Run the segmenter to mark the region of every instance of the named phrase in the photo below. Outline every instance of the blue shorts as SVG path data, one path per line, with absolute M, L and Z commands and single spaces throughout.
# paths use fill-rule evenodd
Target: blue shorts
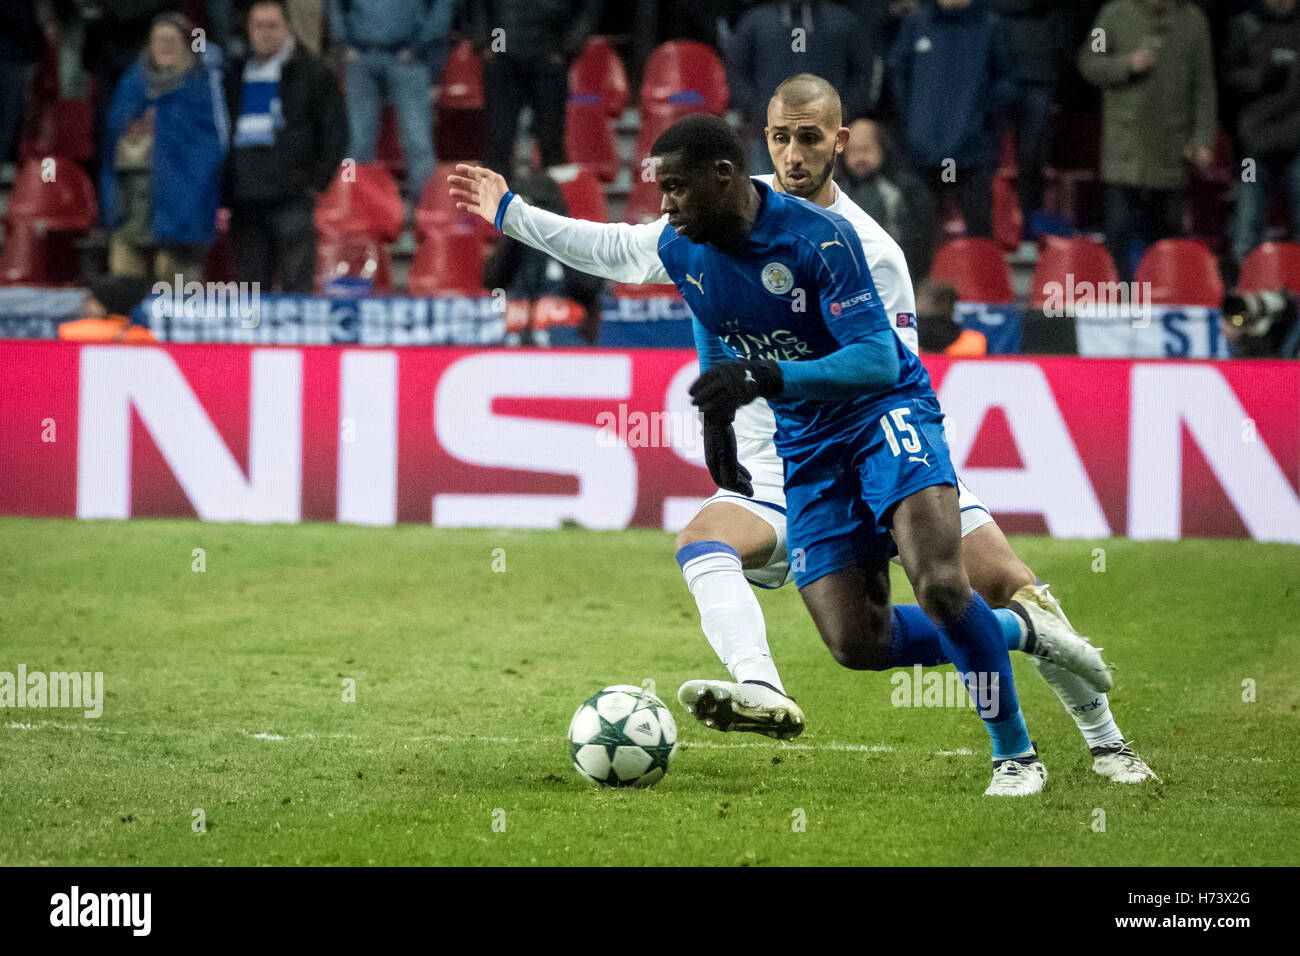
M 788 549 L 796 583 L 801 587 L 829 573 L 874 559 L 887 560 L 898 552 L 887 527 L 892 523 L 892 506 L 923 488 L 941 484 L 958 485 L 943 428 L 943 414 L 933 397 L 893 397 L 874 408 L 862 429 L 846 440 L 787 455 L 785 461 Z

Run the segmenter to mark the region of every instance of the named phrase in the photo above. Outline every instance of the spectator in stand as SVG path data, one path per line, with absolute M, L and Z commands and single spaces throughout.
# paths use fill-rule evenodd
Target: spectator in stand
M 884 228 L 902 249 L 915 282 L 927 274 L 932 256 L 935 225 L 931 200 L 925 185 L 908 170 L 898 164 L 891 140 L 881 125 L 869 119 L 859 119 L 849 125 L 850 135 L 840 159 L 841 168 L 834 179 L 846 195 Z
M 1232 234 L 1232 252 L 1238 266 L 1262 239 L 1273 193 L 1282 183 L 1289 192 L 1293 241 L 1300 241 L 1300 15 L 1296 0 L 1263 0 L 1257 12 L 1245 14 L 1233 21 L 1230 29 L 1224 81 L 1227 91 L 1241 98 L 1237 114 L 1237 140 L 1241 158 L 1254 160 L 1253 177 L 1240 179 L 1236 186 L 1236 206 Z
M 1102 89 L 1101 178 L 1106 187 L 1106 240 L 1121 280 L 1131 280 L 1134 262 L 1151 242 L 1181 234 L 1181 208 L 1190 162 L 1204 169 L 1210 165 L 1217 128 L 1217 105 L 1210 35 L 1205 17 L 1195 6 L 1175 0 L 1113 0 L 1100 11 L 1093 29 L 1103 31 L 1085 41 L 1077 56 L 1078 68 L 1085 78 Z
M 141 48 L 147 44 L 154 21 L 164 13 L 180 13 L 185 0 L 114 0 L 114 2 L 88 3 L 83 5 L 84 32 L 83 63 L 94 79 L 93 109 L 95 120 L 96 143 L 102 143 L 107 133 L 107 121 L 112 99 L 123 77 L 137 62 Z M 187 35 L 186 44 L 188 48 L 193 39 Z
M 1065 42 L 1068 12 L 1057 0 L 993 0 L 993 4 L 1003 18 L 1010 41 L 1015 77 L 1015 95 L 1007 110 L 1008 121 L 1014 137 L 1017 172 L 1016 189 L 1026 228 L 1026 238 L 1036 239 L 1043 203 L 1045 170 L 1049 143 L 1048 119 L 1054 93 L 1067 52 Z
M 1005 28 L 1000 17 L 980 0 L 937 0 L 934 6 L 924 6 L 904 21 L 889 58 L 887 73 L 904 126 L 906 150 L 913 169 L 929 188 L 937 215 L 941 217 L 944 193 L 954 187 L 968 237 L 992 236 L 992 179 L 998 157 L 998 139 L 1005 105 L 1015 97 L 1015 80 L 1009 50 L 1001 36 Z
M 171 282 L 179 273 L 185 281 L 201 279 L 206 250 L 214 236 L 224 155 L 228 141 L 227 117 L 215 57 L 199 56 L 190 50 L 191 24 L 180 14 L 165 14 L 155 19 L 145 50 L 121 80 L 110 107 L 101 157 L 101 213 L 110 230 L 109 269 L 113 274 L 146 277 Z
M 225 78 L 225 94 L 233 127 L 232 142 L 226 168 L 225 195 L 231 214 L 231 233 L 240 281 L 257 282 L 268 291 L 278 271 L 282 292 L 311 293 L 314 283 L 316 255 L 315 207 L 317 194 L 326 189 L 345 154 L 347 143 L 347 114 L 336 78 L 318 57 L 298 43 L 289 26 L 285 0 L 255 0 L 248 13 L 247 28 L 251 58 L 233 63 Z
M 972 358 L 986 356 L 988 348 L 986 337 L 977 330 L 964 328 L 958 320 L 956 310 L 960 297 L 957 290 L 953 285 L 927 277 L 916 285 L 917 326 L 920 350 L 924 353 L 941 353 L 953 358 Z
M 80 313 L 78 319 L 60 323 L 58 333 L 59 340 L 85 342 L 139 344 L 153 344 L 156 340 L 146 325 L 132 323 L 131 314 L 152 291 L 152 280 L 126 276 L 100 276 L 88 284 L 89 288 L 83 297 Z
M 206 12 L 209 28 L 215 41 L 229 52 L 231 58 L 244 58 L 247 54 L 243 37 L 238 35 L 238 24 L 246 23 L 248 14 L 255 0 L 206 0 Z M 321 54 L 324 25 L 324 0 L 285 0 L 284 5 L 289 26 L 296 42 L 317 56 Z
M 815 0 L 770 0 L 756 4 L 741 18 L 729 40 L 725 58 L 731 105 L 742 113 L 749 135 L 752 172 L 772 171 L 764 131 L 769 93 L 790 76 L 808 72 L 822 77 L 840 93 L 846 122 L 862 116 L 873 106 L 872 94 L 876 55 L 865 27 L 855 16 L 838 5 Z
M 44 41 L 35 0 L 7 0 L 0 12 L 0 165 L 8 164 L 13 160 L 28 95 L 36 64 L 40 56 Z
M 343 46 L 346 65 L 346 103 L 351 139 L 348 155 L 359 163 L 374 163 L 381 113 L 385 101 L 391 102 L 396 112 L 400 141 L 407 168 L 404 190 L 409 202 L 416 204 L 435 165 L 430 88 L 439 78 L 449 52 L 449 29 L 459 0 L 330 0 L 330 37 Z
M 469 34 L 483 59 L 484 97 L 486 104 L 483 165 L 508 177 L 512 175 L 519 113 L 525 104 L 532 107 L 532 122 L 543 168 L 566 163 L 565 112 L 568 94 L 567 76 L 570 65 L 582 52 L 600 17 L 603 0 L 479 0 L 472 5 Z

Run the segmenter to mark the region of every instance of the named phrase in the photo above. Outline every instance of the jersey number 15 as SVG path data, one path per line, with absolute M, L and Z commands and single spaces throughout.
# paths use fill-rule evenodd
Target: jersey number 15
M 904 421 L 905 417 L 910 414 L 911 409 L 906 407 L 892 409 L 878 420 L 893 455 L 897 456 L 904 450 L 910 454 L 915 454 L 921 452 L 921 445 L 914 429 L 911 425 Z M 890 418 L 894 420 L 891 428 Z

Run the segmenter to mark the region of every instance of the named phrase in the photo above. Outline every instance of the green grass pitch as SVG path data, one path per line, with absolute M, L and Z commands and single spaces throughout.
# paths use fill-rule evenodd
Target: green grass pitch
M 1045 795 L 1010 801 L 982 797 L 990 775 L 985 733 L 969 708 L 895 709 L 889 675 L 841 670 L 820 643 L 794 588 L 760 595 L 781 675 L 807 712 L 810 728 L 794 745 L 705 730 L 681 710 L 674 693 L 683 679 L 725 676 L 705 641 L 663 532 L 375 530 L 327 525 L 257 527 L 162 521 L 120 523 L 0 519 L 0 671 L 103 671 L 107 699 L 98 720 L 67 709 L 0 709 L 0 865 L 840 864 L 1281 865 L 1299 859 L 1300 548 L 1239 541 L 1146 543 L 1015 538 L 1018 553 L 1054 588 L 1071 618 L 1118 666 L 1112 704 L 1120 725 L 1163 779 L 1139 788 L 1098 778 L 1074 725 L 1025 659 L 1013 654 L 1022 701 L 1051 777 Z M 569 765 L 565 729 L 577 704 L 603 686 L 652 680 L 677 717 L 683 745 L 667 778 L 650 791 L 605 791 L 583 782 Z M 895 599 L 911 599 L 905 580 L 896 571 Z

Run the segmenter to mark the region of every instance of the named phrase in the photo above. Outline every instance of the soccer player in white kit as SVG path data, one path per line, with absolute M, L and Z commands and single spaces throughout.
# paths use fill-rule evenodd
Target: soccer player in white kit
M 739 462 L 751 475 L 753 498 L 719 489 L 675 538 L 678 552 L 696 542 L 723 542 L 733 553 L 712 552 L 682 563 L 683 576 L 697 603 L 704 632 L 733 681 L 692 680 L 679 689 L 679 701 L 705 725 L 723 731 L 744 730 L 790 740 L 804 729 L 803 710 L 786 694 L 770 652 L 763 615 L 750 586 L 778 589 L 793 578 L 785 535 L 784 468 L 774 446 L 775 419 L 765 400 L 759 399 L 738 410 L 734 423 Z M 992 607 L 1010 607 L 1023 619 L 1018 650 L 1026 651 L 1076 723 L 1094 758 L 1093 770 L 1113 781 L 1136 783 L 1156 776 L 1120 733 L 1108 706 L 1109 673 L 1098 652 L 1075 634 L 1056 600 L 1016 555 L 984 505 L 961 483 L 962 559 L 972 586 Z M 848 138 L 837 92 L 820 77 L 802 73 L 781 83 L 769 103 L 767 141 L 776 174 L 760 177 L 775 189 L 812 201 L 848 219 L 859 235 L 874 285 L 898 335 L 911 350 L 918 351 L 914 295 L 903 252 L 883 228 L 841 192 L 832 179 L 835 161 Z M 645 225 L 599 224 L 565 218 L 530 207 L 509 192 L 502 177 L 481 168 L 459 167 L 466 175 L 451 178 L 451 191 L 461 208 L 483 215 L 506 234 L 546 252 L 568 266 L 623 283 L 670 283 L 656 250 L 664 220 Z

